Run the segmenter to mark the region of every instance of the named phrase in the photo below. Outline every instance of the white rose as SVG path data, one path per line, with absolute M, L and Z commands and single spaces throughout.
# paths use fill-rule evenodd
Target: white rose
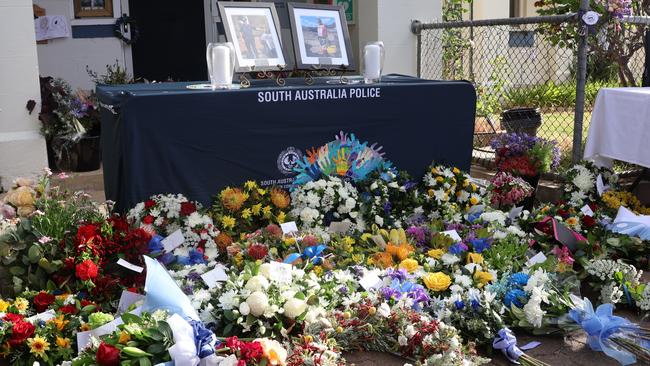
M 265 277 L 261 275 L 257 275 L 249 279 L 245 286 L 246 289 L 253 292 L 258 291 L 265 290 L 270 286 L 269 282 L 266 277 Z
M 264 314 L 266 310 L 269 305 L 267 296 L 263 292 L 255 291 L 247 298 L 246 302 L 250 309 L 250 313 L 255 316 L 258 317 Z
M 259 273 L 268 279 L 271 279 L 271 264 L 269 263 L 263 263 L 259 268 Z
M 250 307 L 247 302 L 240 303 L 239 310 L 241 314 L 241 315 L 246 316 L 250 313 Z
M 284 311 L 284 315 L 290 319 L 294 319 L 304 313 L 307 308 L 307 303 L 303 300 L 296 298 L 291 298 L 283 305 Z
M 398 338 L 398 342 L 400 346 L 404 346 L 408 345 L 408 338 L 403 335 L 399 335 Z

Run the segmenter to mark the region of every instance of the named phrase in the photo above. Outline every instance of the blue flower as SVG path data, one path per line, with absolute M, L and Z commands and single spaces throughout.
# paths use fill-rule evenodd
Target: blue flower
M 511 289 L 505 296 L 503 301 L 506 306 L 511 307 L 512 304 L 521 309 L 524 305 L 521 300 L 525 302 L 527 301 L 527 296 L 525 292 L 523 290 L 519 289 Z
M 457 310 L 461 310 L 465 307 L 465 303 L 461 300 L 458 300 L 454 302 L 455 306 Z
M 529 275 L 525 273 L 519 272 L 511 275 L 509 279 L 509 284 L 512 285 L 523 286 L 527 285 L 529 279 Z
M 448 251 L 453 254 L 458 255 L 467 250 L 469 248 L 463 243 L 461 241 L 450 246 Z
M 487 238 L 479 238 L 471 240 L 471 243 L 473 247 L 475 252 L 480 253 L 481 253 L 485 250 L 489 249 L 491 246 L 490 240 Z
M 472 301 L 471 299 L 471 305 L 474 311 L 476 311 L 480 308 L 480 304 L 477 300 L 473 299 Z

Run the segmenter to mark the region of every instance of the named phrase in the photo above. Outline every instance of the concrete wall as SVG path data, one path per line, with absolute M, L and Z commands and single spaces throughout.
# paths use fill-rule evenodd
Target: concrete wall
M 441 0 L 408 0 L 404 1 L 386 0 L 358 0 L 359 4 L 358 25 L 359 49 L 363 48 L 366 43 L 374 41 L 383 41 L 386 53 L 384 69 L 384 74 L 397 73 L 416 76 L 417 71 L 417 39 L 410 29 L 411 20 L 417 19 L 427 23 L 441 18 Z
M 28 176 L 37 174 L 42 168 L 47 166 L 45 142 L 39 132 L 40 124 L 37 118 L 40 107 L 40 92 L 38 76 L 38 67 L 34 28 L 32 4 L 31 0 L 1 0 L 0 5 L 0 72 L 0 179 L 2 186 L 6 189 L 10 187 L 13 179 L 19 176 Z M 38 102 L 31 116 L 25 107 L 29 99 Z
M 38 58 L 41 76 L 48 76 L 59 77 L 69 82 L 73 88 L 91 89 L 95 88 L 86 71 L 86 65 L 103 75 L 107 64 L 114 64 L 116 60 L 123 66 L 125 61 L 123 43 L 115 37 L 105 38 L 84 38 L 78 39 L 64 38 L 49 40 L 47 44 L 38 44 Z M 47 15 L 65 15 L 70 21 L 71 25 L 86 25 L 109 24 L 115 23 L 115 19 L 74 19 L 73 0 L 35 0 L 34 3 L 44 8 Z M 115 18 L 120 16 L 120 0 L 113 0 Z

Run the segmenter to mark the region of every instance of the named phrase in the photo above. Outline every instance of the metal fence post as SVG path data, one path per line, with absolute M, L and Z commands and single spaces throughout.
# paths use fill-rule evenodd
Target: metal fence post
M 585 98 L 586 73 L 587 63 L 588 31 L 587 26 L 582 19 L 582 15 L 589 11 L 589 0 L 580 0 L 580 11 L 578 14 L 577 24 L 579 37 L 577 60 L 577 75 L 576 98 L 574 121 L 573 141 L 572 150 L 572 162 L 576 163 L 581 160 L 582 152 L 582 132 L 584 116 Z
M 411 32 L 416 35 L 417 43 L 416 47 L 417 77 L 421 77 L 421 35 L 422 23 L 418 20 L 412 20 L 411 25 Z

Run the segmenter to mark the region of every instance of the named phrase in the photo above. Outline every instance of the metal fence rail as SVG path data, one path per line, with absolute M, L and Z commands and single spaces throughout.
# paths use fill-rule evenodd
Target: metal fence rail
M 537 132 L 538 136 L 556 140 L 561 149 L 565 166 L 582 155 L 582 145 L 587 131 L 595 96 L 601 87 L 618 86 L 615 70 L 595 58 L 590 58 L 587 67 L 587 81 L 582 91 L 579 81 L 580 71 L 578 67 L 579 41 L 563 47 L 550 41 L 548 35 L 561 27 L 575 26 L 579 19 L 575 13 L 567 15 L 437 23 L 422 23 L 414 20 L 410 26 L 418 41 L 418 73 L 421 78 L 444 80 L 470 80 L 477 88 L 477 117 L 475 125 L 474 161 L 490 166 L 495 154 L 488 144 L 495 135 L 506 132 L 506 127 L 501 121 L 501 112 L 518 107 L 538 108 L 542 116 L 542 123 Z M 641 49 L 630 59 L 629 67 L 635 78 L 635 83 L 640 84 L 643 71 L 644 53 Z M 637 17 L 624 20 L 644 28 L 650 23 L 649 17 Z M 584 108 L 579 102 L 584 97 Z

